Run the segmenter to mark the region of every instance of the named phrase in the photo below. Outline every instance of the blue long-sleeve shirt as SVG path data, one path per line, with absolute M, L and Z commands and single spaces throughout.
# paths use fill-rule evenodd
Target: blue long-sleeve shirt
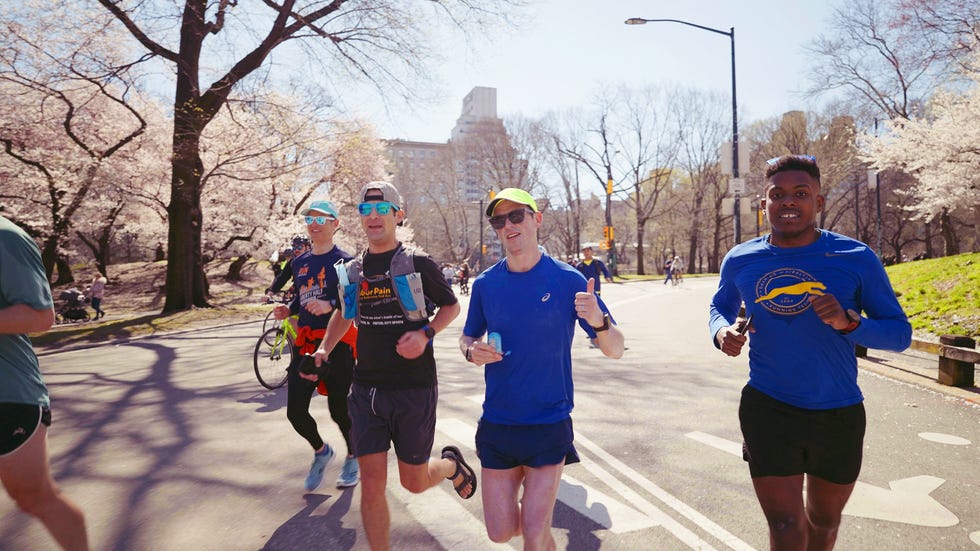
M 884 269 L 876 255 L 863 243 L 829 231 L 822 231 L 818 240 L 810 245 L 788 248 L 771 246 L 764 236 L 736 246 L 726 256 L 722 264 L 719 286 L 711 302 L 709 327 L 712 341 L 720 329 L 733 323 L 743 301 L 748 315 L 752 315 L 754 332 L 749 332 L 749 385 L 780 401 L 805 409 L 831 409 L 859 403 L 864 399 L 857 384 L 857 363 L 853 346 L 902 351 L 910 345 L 912 331 L 908 319 L 898 302 Z M 809 304 L 810 294 L 833 294 L 845 310 L 852 309 L 862 314 L 861 324 L 845 336 L 821 321 Z

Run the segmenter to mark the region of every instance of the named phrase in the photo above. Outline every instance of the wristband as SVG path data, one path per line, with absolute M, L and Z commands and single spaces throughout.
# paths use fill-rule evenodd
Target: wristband
M 436 333 L 435 329 L 428 325 L 427 325 L 422 328 L 422 329 L 426 337 L 431 341 L 435 337 Z
M 467 346 L 464 356 L 467 361 L 472 361 L 472 356 L 473 344 L 471 344 Z
M 596 327 L 592 325 L 592 328 L 596 333 L 606 331 L 610 328 L 610 318 L 608 313 L 604 313 L 603 318 L 603 322 L 601 326 Z

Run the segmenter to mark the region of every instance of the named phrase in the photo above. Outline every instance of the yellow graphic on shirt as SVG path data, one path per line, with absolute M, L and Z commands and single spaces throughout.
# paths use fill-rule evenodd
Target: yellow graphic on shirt
M 793 295 L 808 294 L 823 295 L 823 290 L 826 290 L 826 286 L 820 282 L 812 281 L 807 281 L 782 287 L 773 288 L 765 295 L 756 299 L 754 303 L 758 303 L 764 300 L 770 300 L 784 294 Z
M 780 268 L 767 273 L 758 280 L 755 287 L 756 298 L 753 303 L 759 304 L 767 310 L 775 314 L 788 315 L 794 315 L 804 311 L 810 307 L 809 295 L 823 295 L 827 288 L 824 284 L 805 271 L 795 268 Z

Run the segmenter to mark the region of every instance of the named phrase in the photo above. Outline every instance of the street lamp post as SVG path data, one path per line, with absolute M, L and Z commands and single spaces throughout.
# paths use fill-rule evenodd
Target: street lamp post
M 735 34 L 734 27 L 731 27 L 729 32 L 676 19 L 657 19 L 629 18 L 624 22 L 628 25 L 640 25 L 652 22 L 673 22 L 697 28 L 730 37 L 731 51 L 732 112 L 732 161 L 733 179 L 739 177 L 738 131 L 736 87 L 735 52 Z M 740 190 L 736 187 L 733 194 L 734 201 L 734 240 L 736 244 L 740 243 L 741 237 L 740 210 Z
M 482 273 L 483 269 L 483 261 L 484 257 L 483 253 L 484 247 L 484 221 L 485 217 L 484 206 L 484 199 L 481 195 L 479 202 L 479 212 L 480 224 L 478 268 L 476 273 Z

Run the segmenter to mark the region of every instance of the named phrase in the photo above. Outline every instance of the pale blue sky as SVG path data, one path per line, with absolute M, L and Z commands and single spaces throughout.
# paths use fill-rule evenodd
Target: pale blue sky
M 362 96 L 358 103 L 360 114 L 376 124 L 382 137 L 445 142 L 458 116 L 463 96 L 476 85 L 498 88 L 498 114 L 537 117 L 549 110 L 587 104 L 600 83 L 639 85 L 672 83 L 731 94 L 730 45 L 729 37 L 676 23 L 652 23 L 642 26 L 628 26 L 623 23 L 629 16 L 651 19 L 678 19 L 725 31 L 735 26 L 736 71 L 740 125 L 795 109 L 805 109 L 808 103 L 797 94 L 806 86 L 807 57 L 802 47 L 820 32 L 838 1 L 802 0 L 539 0 L 532 5 L 528 24 L 516 31 L 503 33 L 489 41 L 480 39 L 469 51 L 458 47 L 435 72 L 442 81 L 433 91 L 444 99 L 431 105 L 390 103 L 387 114 L 383 108 L 372 109 Z

